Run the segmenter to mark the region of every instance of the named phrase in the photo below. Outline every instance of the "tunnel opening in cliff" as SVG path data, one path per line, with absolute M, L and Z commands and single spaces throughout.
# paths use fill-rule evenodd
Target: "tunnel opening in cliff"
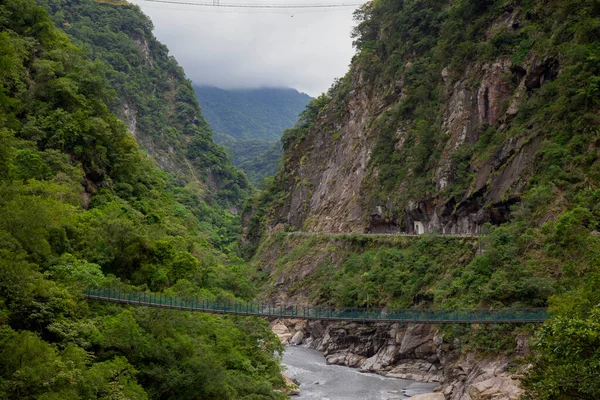
M 381 216 L 371 216 L 369 226 L 368 224 L 367 233 L 376 234 L 389 234 L 398 233 L 402 232 L 402 227 L 397 222 L 396 218 L 390 219 L 381 218 Z

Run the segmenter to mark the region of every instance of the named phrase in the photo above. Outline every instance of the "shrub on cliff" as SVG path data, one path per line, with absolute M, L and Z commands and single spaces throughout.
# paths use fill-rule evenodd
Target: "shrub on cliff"
M 595 400 L 600 398 L 600 306 L 596 306 L 586 318 L 577 318 L 559 317 L 547 323 L 537 335 L 534 346 L 538 353 L 533 368 L 524 381 L 527 391 L 526 399 L 535 400 L 576 399 L 584 399 Z

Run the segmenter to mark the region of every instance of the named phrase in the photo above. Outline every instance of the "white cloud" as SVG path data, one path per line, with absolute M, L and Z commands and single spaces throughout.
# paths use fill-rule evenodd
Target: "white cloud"
M 338 9 L 334 11 L 292 10 L 266 12 L 248 11 L 218 9 L 193 6 L 152 3 L 139 0 L 132 0 L 151 18 L 155 27 L 154 35 L 169 47 L 171 53 L 185 69 L 186 74 L 194 83 L 229 88 L 272 86 L 292 87 L 315 96 L 326 90 L 336 77 L 341 77 L 347 72 L 349 63 L 354 51 L 351 44 L 350 34 L 353 24 L 351 9 Z M 285 2 L 298 4 L 299 0 L 278 0 L 278 4 Z

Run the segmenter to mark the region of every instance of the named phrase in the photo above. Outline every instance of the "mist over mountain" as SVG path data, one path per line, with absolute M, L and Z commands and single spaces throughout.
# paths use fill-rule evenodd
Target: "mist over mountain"
M 197 98 L 201 105 L 205 117 L 216 134 L 227 134 L 238 139 L 258 139 L 272 142 L 280 139 L 284 130 L 293 126 L 297 120 L 300 113 L 312 98 L 308 95 L 291 88 L 274 88 L 236 89 L 228 90 L 206 86 L 194 86 Z

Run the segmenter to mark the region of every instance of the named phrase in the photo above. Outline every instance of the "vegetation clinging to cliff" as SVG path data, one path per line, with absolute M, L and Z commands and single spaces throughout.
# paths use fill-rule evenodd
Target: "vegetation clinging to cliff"
M 549 305 L 554 313 L 567 319 L 576 343 L 572 348 L 551 323 L 539 338 L 539 354 L 529 382 L 532 398 L 595 398 L 600 382 L 594 378 L 599 354 L 590 351 L 598 339 L 582 326 L 596 324 L 597 286 L 600 273 L 600 250 L 598 238 L 591 233 L 600 229 L 599 197 L 600 189 L 599 130 L 600 4 L 593 0 L 537 1 L 498 0 L 418 1 L 374 0 L 358 11 L 355 41 L 358 51 L 351 68 L 352 88 L 385 104 L 374 113 L 364 133 L 374 139 L 367 174 L 359 191 L 366 222 L 375 206 L 386 206 L 385 216 L 409 232 L 405 218 L 415 204 L 438 206 L 449 220 L 461 212 L 486 216 L 492 224 L 484 253 L 461 263 L 448 256 L 448 270 L 433 261 L 421 267 L 420 257 L 407 259 L 387 249 L 364 251 L 333 266 L 324 262 L 311 284 L 324 289 L 317 301 L 356 305 L 374 297 L 382 304 L 422 305 L 424 298 L 429 305 L 510 306 Z M 264 194 L 257 206 L 264 227 L 286 222 L 286 211 L 278 213 L 301 165 L 299 149 L 310 148 L 310 137 L 324 138 L 328 125 L 344 125 L 344 118 L 332 118 L 336 104 L 326 104 L 311 124 L 303 126 L 286 150 L 285 160 L 289 160 L 275 180 L 274 193 Z M 500 85 L 507 95 L 495 106 L 498 119 L 490 119 L 490 93 L 483 93 L 481 124 L 460 125 L 461 132 L 450 130 L 449 115 L 465 118 L 479 118 L 480 109 L 461 114 L 460 109 L 473 105 L 461 97 L 451 105 L 452 94 L 462 89 L 467 99 L 479 92 L 485 69 L 504 65 Z M 569 371 L 576 373 L 590 386 L 560 386 Z M 532 149 L 529 159 L 511 145 L 518 142 Z M 501 167 L 519 159 L 523 166 L 517 173 Z M 403 279 L 394 279 L 394 285 L 378 275 L 383 271 L 385 278 L 404 273 Z M 518 174 L 514 179 L 496 179 L 505 172 Z M 445 272 L 439 281 L 431 281 L 428 274 Z M 561 355 L 572 351 L 570 358 L 552 356 L 553 346 Z M 345 88 L 336 93 L 342 101 L 348 92 Z M 478 176 L 485 166 L 493 172 Z M 294 265 L 290 252 L 286 262 Z
M 521 284 L 535 280 L 544 287 L 552 282 L 553 290 L 542 289 L 542 305 L 552 292 L 562 295 L 586 283 L 580 276 L 598 274 L 597 242 L 587 234 L 600 226 L 596 203 L 600 182 L 595 171 L 600 167 L 597 149 L 599 93 L 597 83 L 600 67 L 595 56 L 600 45 L 597 23 L 600 12 L 597 2 L 582 0 L 548 2 L 536 1 L 491 1 L 467 0 L 448 3 L 444 1 L 396 1 L 378 0 L 365 5 L 357 14 L 358 25 L 355 31 L 355 44 L 358 50 L 350 73 L 360 75 L 361 85 L 385 94 L 400 90 L 402 95 L 368 127 L 376 139 L 370 161 L 370 172 L 361 188 L 365 212 L 383 202 L 400 223 L 408 202 L 439 196 L 448 209 L 457 208 L 464 199 L 473 194 L 475 173 L 480 163 L 487 162 L 513 137 L 527 142 L 538 141 L 542 144 L 513 192 L 508 191 L 498 204 L 469 203 L 464 206 L 478 207 L 496 217 L 495 223 L 511 222 L 499 227 L 491 227 L 491 241 L 487 253 L 475 259 L 472 265 L 480 265 L 486 276 L 482 283 L 506 280 Z M 436 174 L 448 136 L 441 125 L 446 104 L 445 82 L 469 79 L 485 61 L 510 58 L 515 76 L 532 67 L 537 59 L 545 71 L 526 82 L 514 115 L 480 127 L 474 143 L 465 143 L 454 150 L 448 186 L 437 189 Z M 344 85 L 335 88 L 305 111 L 312 117 L 290 134 L 285 158 L 292 161 L 284 166 L 272 189 L 277 192 L 261 196 L 272 201 L 259 204 L 264 225 L 287 221 L 276 213 L 288 183 L 299 167 L 300 155 L 292 144 L 300 143 L 306 136 L 342 120 L 333 118 L 331 110 L 342 105 L 349 89 Z M 399 147 L 398 130 L 405 134 Z M 487 181 L 479 191 L 491 190 Z M 501 304 L 513 304 L 509 295 Z
M 79 294 L 85 286 L 137 287 L 182 295 L 227 299 L 252 298 L 253 292 L 245 269 L 238 259 L 226 257 L 211 245 L 193 213 L 179 199 L 168 177 L 140 152 L 134 139 L 107 106 L 114 96 L 106 76 L 111 70 L 104 63 L 92 60 L 55 27 L 46 10 L 37 6 L 33 0 L 6 0 L 0 6 L 0 202 L 0 398 L 38 399 L 120 398 L 139 399 L 278 398 L 272 387 L 280 383 L 279 367 L 272 353 L 280 347 L 263 320 L 240 321 L 212 316 L 87 303 Z
M 389 88 L 389 82 L 400 81 L 403 97 L 385 118 L 379 118 L 379 136 L 370 165 L 376 173 L 365 191 L 370 201 L 386 197 L 393 193 L 400 215 L 405 201 L 434 193 L 458 202 L 473 187 L 477 162 L 490 157 L 507 138 L 523 136 L 530 138 L 541 136 L 549 139 L 541 153 L 552 152 L 553 157 L 540 157 L 535 179 L 549 179 L 557 183 L 566 172 L 556 162 L 561 159 L 555 151 L 560 151 L 573 162 L 571 175 L 578 170 L 585 173 L 594 168 L 595 152 L 587 152 L 597 118 L 593 112 L 597 107 L 597 64 L 593 55 L 597 51 L 599 34 L 595 24 L 599 7 L 592 1 L 521 2 L 517 1 L 458 1 L 449 6 L 443 1 L 415 2 L 395 2 L 382 0 L 370 3 L 357 12 L 358 25 L 354 33 L 358 53 L 355 59 L 363 77 L 376 87 Z M 510 81 L 530 66 L 532 57 L 548 64 L 544 83 L 527 83 L 528 91 L 514 120 L 500 121 L 508 124 L 500 129 L 492 129 L 488 135 L 481 134 L 478 143 L 461 145 L 467 163 L 453 160 L 449 186 L 440 193 L 436 193 L 435 171 L 448 136 L 443 133 L 440 116 L 445 112 L 444 78 L 453 81 L 469 72 L 467 68 L 493 60 L 510 58 L 515 76 L 505 77 Z M 400 151 L 395 148 L 396 132 L 400 125 L 409 133 Z M 513 16 L 512 25 L 502 20 L 503 16 Z M 483 134 L 489 128 L 484 124 L 479 128 Z
M 140 145 L 170 177 L 174 192 L 180 202 L 184 202 L 201 222 L 205 233 L 210 233 L 209 240 L 223 250 L 231 249 L 241 230 L 238 219 L 229 213 L 230 206 L 240 206 L 243 200 L 250 192 L 250 185 L 245 176 L 232 165 L 225 149 L 213 142 L 212 131 L 203 117 L 190 81 L 186 77 L 183 70 L 169 53 L 167 47 L 155 39 L 152 33 L 152 23 L 135 5 L 127 4 L 115 5 L 99 3 L 91 0 L 64 1 L 44 0 L 41 3 L 49 10 L 56 25 L 67 33 L 85 52 L 88 58 L 102 63 L 107 82 L 114 94 L 108 103 L 109 107 L 129 128 Z

